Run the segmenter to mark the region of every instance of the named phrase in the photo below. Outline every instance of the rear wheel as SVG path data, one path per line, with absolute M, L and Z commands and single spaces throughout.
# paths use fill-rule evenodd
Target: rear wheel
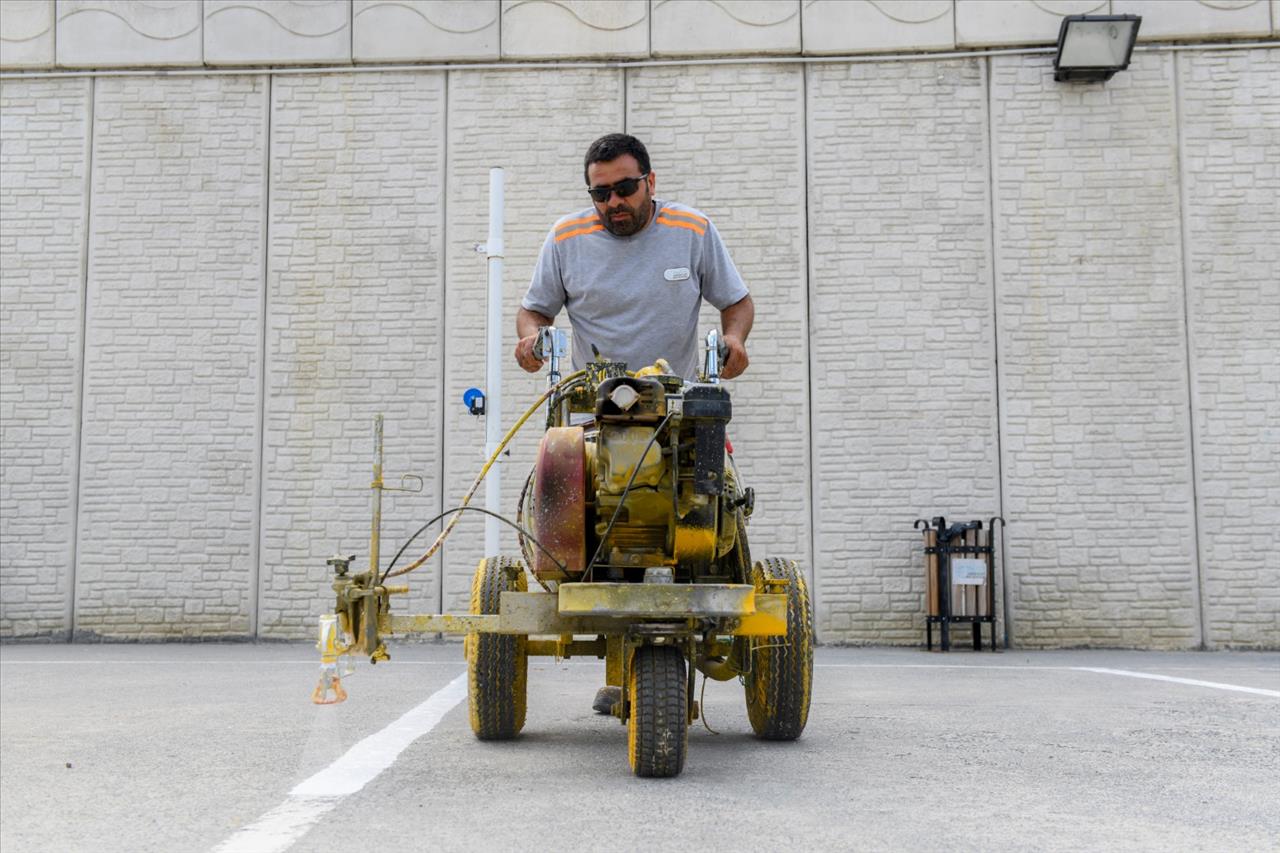
M 678 648 L 671 646 L 646 645 L 637 649 L 632 659 L 629 686 L 631 708 L 628 723 L 628 745 L 630 766 L 637 777 L 673 777 L 681 773 L 687 749 L 688 722 L 687 687 L 684 656 Z
M 811 607 L 805 577 L 794 560 L 769 559 L 753 567 L 752 580 L 758 592 L 782 591 L 783 584 L 767 581 L 786 581 L 787 603 L 787 636 L 759 637 L 752 642 L 745 681 L 748 716 L 753 729 L 759 737 L 772 740 L 793 740 L 799 737 L 807 722 L 810 700 L 813 658 Z
M 468 667 L 468 695 L 471 727 L 476 736 L 483 740 L 500 740 L 514 738 L 524 726 L 526 714 L 527 668 L 527 637 L 523 635 L 467 634 L 465 644 Z M 499 613 L 500 595 L 503 591 L 527 591 L 527 583 L 523 566 L 519 561 L 504 557 L 492 557 L 481 560 L 473 579 L 470 613 L 475 614 L 495 614 Z

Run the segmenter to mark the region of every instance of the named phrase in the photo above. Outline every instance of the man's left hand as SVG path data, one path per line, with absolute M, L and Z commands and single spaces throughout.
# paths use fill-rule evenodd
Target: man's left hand
M 732 379 L 742 374 L 748 366 L 749 361 L 745 345 L 737 336 L 726 335 L 721 338 L 728 350 L 728 355 L 721 368 L 720 378 L 725 379 Z

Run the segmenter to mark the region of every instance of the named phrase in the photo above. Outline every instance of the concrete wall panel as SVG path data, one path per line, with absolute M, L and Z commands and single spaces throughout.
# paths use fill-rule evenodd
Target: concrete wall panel
M 485 419 L 471 416 L 461 402 L 465 388 L 486 386 L 485 343 L 487 264 L 473 248 L 488 237 L 488 169 L 503 166 L 506 184 L 502 421 L 505 429 L 545 391 L 546 373 L 526 374 L 513 363 L 515 312 L 527 288 L 540 247 L 558 216 L 590 205 L 583 180 L 582 160 L 588 145 L 597 137 L 622 128 L 622 72 L 608 70 L 579 70 L 562 72 L 500 71 L 449 74 L 448 221 L 445 412 L 445 507 L 457 505 L 485 461 Z M 472 573 L 483 554 L 484 518 L 474 513 L 458 526 L 444 550 L 446 573 L 444 607 L 453 612 L 467 611 Z M 517 498 L 533 463 L 545 421 L 541 412 L 532 417 L 502 463 L 502 512 L 514 520 Z M 512 530 L 502 530 L 502 553 L 519 555 Z M 484 485 L 473 503 L 483 507 Z M 567 318 L 562 314 L 557 324 L 567 330 Z
M 870 0 L 805 0 L 803 7 L 803 47 L 806 54 L 843 54 L 847 53 L 928 50 L 945 50 L 955 47 L 955 21 L 954 4 L 949 0 L 907 0 L 903 2 L 887 3 Z
M 812 413 L 815 490 L 814 528 L 821 636 L 827 641 L 913 643 L 923 639 L 924 570 L 913 520 L 940 514 L 960 521 L 999 513 L 995 386 L 988 235 L 987 156 L 984 79 L 977 60 L 917 64 L 875 63 L 811 67 L 808 94 Z
M 805 275 L 804 150 L 798 132 L 804 121 L 803 70 L 797 66 L 771 66 L 645 69 L 628 72 L 628 130 L 646 141 L 658 182 L 657 195 L 697 207 L 709 216 L 721 234 L 750 290 L 756 307 L 756 324 L 747 345 L 752 365 L 744 376 L 728 383 L 735 409 L 729 432 L 743 480 L 757 491 L 756 511 L 748 528 L 753 557 L 777 556 L 797 559 L 812 574 L 809 536 L 808 357 Z M 719 312 L 704 303 L 700 333 L 719 326 Z
M 416 474 L 426 482 L 421 494 L 386 493 L 383 504 L 384 568 L 404 537 L 438 511 L 441 440 L 439 432 L 442 376 L 441 263 L 444 157 L 444 76 L 436 73 L 397 73 L 376 76 L 336 75 L 277 78 L 273 85 L 270 249 L 264 466 L 265 472 L 260 633 L 274 637 L 309 637 L 326 602 L 327 558 L 336 551 L 358 554 L 360 569 L 368 566 L 374 415 L 385 414 L 386 486 L 399 487 L 401 474 Z M 398 601 L 401 612 L 434 610 L 439 596 L 433 571 L 414 575 L 414 594 Z
M 79 429 L 84 221 L 91 81 L 84 80 L 35 80 L 0 82 L 0 258 L 0 470 L 0 637 L 64 636 L 69 632 Z
M 1003 467 L 1015 638 L 1022 645 L 1192 647 L 1199 643 L 1186 353 L 1180 251 L 1172 55 L 1136 54 L 1129 70 L 1101 87 L 1055 85 L 1049 70 L 1050 59 L 992 59 L 992 130 L 996 151 L 996 234 Z
M 1174 3 L 1158 0 L 1112 0 L 1113 14 L 1135 14 L 1143 17 L 1138 36 L 1139 42 L 1174 39 L 1267 36 L 1271 31 L 1271 11 L 1264 0 L 1184 0 Z
M 652 5 L 652 53 L 656 56 L 798 53 L 801 45 L 799 0 L 665 0 L 656 0 Z
M 509 59 L 540 59 L 590 57 L 617 59 L 646 57 L 649 52 L 649 3 L 645 0 L 616 0 L 607 4 L 590 0 L 502 0 L 502 57 Z
M 0 4 L 0 67 L 17 69 L 52 67 L 55 61 L 55 11 L 54 0 L 10 0 Z
M 396 62 L 474 60 L 495 60 L 499 58 L 499 0 L 355 0 L 353 7 L 353 58 L 355 62 Z
M 199 4 L 181 1 L 164 3 L 127 0 L 118 3 L 105 0 L 58 0 L 57 42 L 58 64 L 63 67 L 162 66 L 200 65 L 202 61 L 202 24 Z
M 209 65 L 347 64 L 351 62 L 351 2 L 347 0 L 291 0 L 284 2 L 269 0 L 203 0 L 204 20 L 204 61 Z
M 249 634 L 258 511 L 256 473 L 260 371 L 262 233 L 266 80 L 260 77 L 172 78 L 130 77 L 98 80 L 96 90 L 76 605 L 76 633 L 85 637 L 178 637 L 243 636 Z
M 956 32 L 956 44 L 960 47 L 984 47 L 1022 45 L 1047 45 L 1056 44 L 1062 18 L 1069 15 L 1084 14 L 1110 14 L 1111 0 L 955 0 Z
M 1192 351 L 1200 547 L 1204 583 L 1207 643 L 1214 647 L 1280 647 L 1280 559 L 1274 547 L 1274 509 L 1280 505 L 1280 246 L 1274 238 L 1280 230 L 1280 58 L 1275 51 L 1255 50 L 1179 55 L 1188 297 Z

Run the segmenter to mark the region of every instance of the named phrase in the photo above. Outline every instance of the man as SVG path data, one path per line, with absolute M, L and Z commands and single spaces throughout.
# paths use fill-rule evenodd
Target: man
M 731 380 L 749 366 L 745 344 L 754 320 L 753 301 L 712 223 L 697 210 L 653 197 L 656 181 L 645 146 L 633 136 L 612 133 L 593 142 L 585 156 L 584 175 L 593 206 L 562 217 L 548 235 L 517 317 L 516 361 L 527 371 L 536 372 L 543 362 L 532 353 L 539 326 L 550 325 L 563 306 L 573 329 L 573 365 L 579 369 L 592 360 L 592 345 L 608 360 L 625 362 L 634 372 L 664 357 L 678 375 L 694 379 L 699 365 L 698 316 L 702 298 L 720 310 L 722 339 L 729 349 L 720 376 Z M 621 687 L 612 685 L 599 689 L 592 708 L 607 715 L 621 698 Z
M 745 344 L 755 318 L 752 300 L 715 227 L 698 210 L 653 197 L 656 181 L 645 145 L 627 134 L 609 134 L 591 143 L 584 161 L 584 175 L 593 206 L 562 217 L 548 235 L 516 321 L 518 338 L 514 357 L 524 370 L 535 373 L 543 363 L 532 353 L 539 326 L 550 325 L 563 306 L 573 330 L 573 366 L 579 369 L 593 359 L 593 344 L 607 360 L 624 362 L 634 372 L 664 357 L 678 375 L 694 379 L 699 366 L 698 311 L 703 298 L 720 310 L 722 339 L 729 349 L 720 376 L 731 380 L 749 366 Z

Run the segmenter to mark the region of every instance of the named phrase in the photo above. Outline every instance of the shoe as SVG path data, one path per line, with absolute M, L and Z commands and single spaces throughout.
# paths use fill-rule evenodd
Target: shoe
M 621 702 L 622 692 L 619 686 L 606 685 L 598 690 L 593 703 L 593 709 L 599 714 L 608 715 L 612 715 L 614 705 Z

